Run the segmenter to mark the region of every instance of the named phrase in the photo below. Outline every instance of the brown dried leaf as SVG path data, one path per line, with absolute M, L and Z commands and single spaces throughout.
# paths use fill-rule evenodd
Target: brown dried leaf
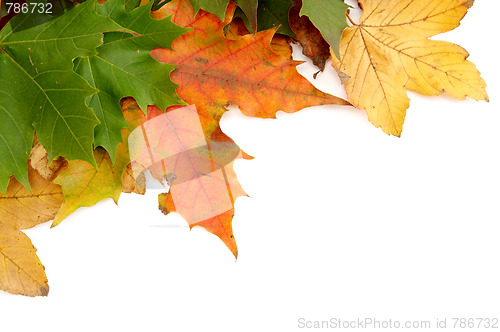
M 134 172 L 132 168 L 132 163 L 129 163 L 126 168 L 122 176 L 122 192 L 127 193 L 134 193 L 144 195 L 146 191 L 146 181 L 145 176 L 143 172 L 135 173 L 139 176 L 134 176 Z
M 46 180 L 52 180 L 55 174 L 59 169 L 65 165 L 65 159 L 61 158 L 53 160 L 51 164 L 49 165 L 47 152 L 40 142 L 36 140 L 31 151 L 29 159 L 31 167 L 35 170 Z
M 313 64 L 323 71 L 325 67 L 326 62 L 330 57 L 330 47 L 321 34 L 319 30 L 315 27 L 307 16 L 300 16 L 300 11 L 302 4 L 302 0 L 294 0 L 296 5 L 291 8 L 289 15 L 289 21 L 291 29 L 295 33 L 297 41 L 299 42 L 303 49 L 303 54 L 312 60 Z

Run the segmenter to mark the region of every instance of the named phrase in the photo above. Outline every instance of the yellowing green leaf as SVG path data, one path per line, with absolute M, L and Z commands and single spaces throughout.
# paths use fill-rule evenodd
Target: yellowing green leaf
M 68 216 L 80 207 L 89 207 L 106 198 L 111 198 L 117 203 L 123 188 L 122 182 L 124 173 L 130 163 L 130 159 L 128 151 L 128 138 L 130 131 L 126 129 L 122 129 L 122 136 L 123 142 L 118 145 L 117 153 L 115 162 L 113 164 L 108 153 L 101 148 L 94 150 L 94 155 L 97 165 L 97 169 L 87 162 L 81 160 L 69 161 L 68 168 L 57 177 L 53 182 L 61 185 L 64 197 L 64 201 L 60 209 L 53 222 L 52 227 L 56 226 Z M 132 130 L 146 119 L 142 110 L 130 108 L 129 110 L 124 103 L 123 109 L 123 113 L 130 129 Z M 125 191 L 143 192 L 138 188 L 133 188 L 134 185 L 130 183 L 130 179 L 127 179 L 127 185 Z
M 107 152 L 102 149 L 96 149 L 94 152 L 97 168 L 85 161 L 80 160 L 68 161 L 68 168 L 57 177 L 53 182 L 62 186 L 64 197 L 64 201 L 60 209 L 53 222 L 52 227 L 56 226 L 64 219 L 79 208 L 93 206 L 98 202 L 106 198 L 111 198 L 117 202 L 121 192 L 121 179 L 126 163 L 121 170 L 117 165 L 113 166 L 110 158 Z

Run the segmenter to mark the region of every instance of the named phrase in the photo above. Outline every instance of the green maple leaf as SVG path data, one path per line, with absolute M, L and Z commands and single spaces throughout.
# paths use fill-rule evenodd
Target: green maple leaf
M 27 176 L 27 161 L 31 148 L 35 128 L 38 138 L 48 152 L 50 160 L 59 155 L 71 159 L 83 159 L 95 165 L 93 154 L 94 128 L 99 122 L 91 109 L 85 105 L 85 100 L 96 92 L 84 79 L 73 71 L 73 58 L 94 55 L 96 48 L 101 44 L 102 32 L 122 29 L 113 20 L 95 13 L 96 0 L 90 0 L 51 20 L 38 13 L 17 14 L 0 32 L 0 190 L 5 192 L 10 176 L 14 175 L 24 186 L 29 187 Z M 46 23 L 38 24 L 41 20 Z
M 235 0 L 234 2 L 239 6 L 245 15 L 248 20 L 249 26 L 249 31 L 252 32 L 256 32 L 258 29 L 258 5 L 259 1 L 257 0 Z
M 124 0 L 125 6 L 125 12 L 127 12 L 127 13 L 134 9 L 140 5 L 141 0 Z
M 219 17 L 223 21 L 225 16 L 226 10 L 230 0 L 190 0 L 191 3 L 194 9 L 194 15 L 201 9 L 211 13 Z
M 270 29 L 275 27 L 280 26 L 277 32 L 291 37 L 295 37 L 294 33 L 291 29 L 289 25 L 289 12 L 291 8 L 295 4 L 290 0 L 261 0 L 259 4 L 257 16 L 258 16 L 258 31 Z
M 101 146 L 106 149 L 114 162 L 117 146 L 122 141 L 121 128 L 127 127 L 119 102 L 121 98 L 129 96 L 134 97 L 141 109 L 146 110 L 148 105 L 155 105 L 162 109 L 172 105 L 183 104 L 175 92 L 176 86 L 170 79 L 170 73 L 176 67 L 155 61 L 150 55 L 151 50 L 159 47 L 170 48 L 173 40 L 189 30 L 173 24 L 169 19 L 155 20 L 150 17 L 152 1 L 146 5 L 138 7 L 127 13 L 123 0 L 110 0 L 97 8 L 98 13 L 107 16 L 120 25 L 128 32 L 112 32 L 104 34 L 104 44 L 97 49 L 98 54 L 75 60 L 75 71 L 87 80 L 91 86 L 100 91 L 89 99 L 88 105 L 93 108 L 101 123 L 95 127 L 95 146 Z
M 295 33 L 291 29 L 289 25 L 289 12 L 294 3 L 290 0 L 260 0 L 256 9 L 257 28 L 257 32 L 274 28 L 280 26 L 276 33 L 287 35 L 291 37 L 295 37 Z M 249 6 L 241 6 L 235 11 L 235 16 L 242 18 L 248 30 L 252 32 L 254 31 L 250 17 L 254 13 L 245 8 Z M 236 3 L 242 3 L 247 0 L 241 0 Z
M 341 0 L 303 0 L 302 8 L 299 15 L 306 15 L 321 33 L 324 39 L 328 42 L 337 58 L 340 58 L 339 50 L 341 37 L 344 29 L 348 27 L 346 19 L 346 11 L 350 7 Z
M 4 3 L 2 3 L 0 7 L 0 19 L 7 14 L 6 10 L 4 6 Z
M 234 15 L 242 18 L 249 31 L 253 32 L 266 30 L 280 26 L 277 32 L 288 36 L 295 37 L 294 33 L 289 26 L 289 22 L 288 15 L 291 8 L 294 4 L 291 0 L 234 0 L 239 7 Z M 224 20 L 225 13 L 230 0 L 189 0 L 193 6 L 195 15 L 201 9 L 211 13 L 217 16 L 222 20 Z

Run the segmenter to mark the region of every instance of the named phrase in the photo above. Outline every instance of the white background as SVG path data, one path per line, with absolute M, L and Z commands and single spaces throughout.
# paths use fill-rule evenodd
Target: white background
M 457 30 L 437 37 L 458 43 L 467 49 L 487 83 L 491 102 L 459 101 L 446 97 L 423 97 L 409 92 L 411 100 L 402 138 L 389 137 L 369 123 L 364 112 L 342 107 L 314 107 L 292 114 L 279 113 L 276 120 L 246 118 L 236 110 L 227 113 L 222 120 L 223 129 L 248 153 L 256 157 L 253 161 L 237 161 L 235 168 L 240 182 L 250 196 L 237 200 L 233 227 L 240 253 L 237 262 L 220 240 L 202 229 L 189 230 L 179 215 L 164 216 L 157 208 L 157 190 L 150 190 L 146 196 L 123 195 L 117 208 L 109 199 L 91 208 L 82 208 L 56 228 L 50 229 L 48 223 L 27 231 L 45 266 L 51 289 L 48 298 L 29 298 L 0 293 L 0 331 L 242 331 L 296 331 L 299 317 L 308 320 L 351 319 L 371 317 L 381 320 L 431 320 L 456 317 L 500 317 L 500 123 L 498 45 L 498 0 L 478 0 Z M 341 96 L 345 95 L 332 70 L 328 70 L 313 83 L 323 90 Z M 310 79 L 316 70 L 311 64 L 299 66 L 299 71 Z

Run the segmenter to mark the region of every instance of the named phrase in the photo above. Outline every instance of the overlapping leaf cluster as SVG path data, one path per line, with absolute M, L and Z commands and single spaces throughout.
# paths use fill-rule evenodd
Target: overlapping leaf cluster
M 57 192 L 59 204 L 51 203 L 51 213 L 36 216 L 30 226 L 53 219 L 57 223 L 80 206 L 89 206 L 106 197 L 117 198 L 122 190 L 122 175 L 130 162 L 126 146 L 125 128 L 130 128 L 120 107 L 120 98 L 131 96 L 144 108 L 153 103 L 164 108 L 181 102 L 175 92 L 176 85 L 168 78 L 174 66 L 157 62 L 150 57 L 149 52 L 157 47 L 170 47 L 171 42 L 186 31 L 169 20 L 155 20 L 150 17 L 151 3 L 126 12 L 125 2 L 118 0 L 111 0 L 100 6 L 95 0 L 89 0 L 56 17 L 38 12 L 21 13 L 12 18 L 0 32 L 0 105 L 1 110 L 0 171 L 0 189 L 4 194 L 1 203 L 3 214 L 2 223 L 22 219 L 23 214 L 40 214 L 49 203 L 47 199 Z M 8 291 L 36 296 L 40 293 L 25 290 L 27 283 L 10 275 L 19 275 L 18 270 L 26 271 L 14 256 L 5 254 L 8 247 L 0 245 L 6 269 L 0 275 L 0 286 Z M 49 165 L 54 159 L 67 160 L 67 169 L 56 178 L 50 178 L 50 196 L 38 190 L 40 171 L 30 166 L 35 161 L 30 154 L 41 150 L 47 154 L 38 159 Z M 65 182 L 75 169 L 79 170 L 78 177 Z M 29 211 L 19 209 L 19 204 Z
M 456 27 L 472 4 L 470 0 L 359 0 L 363 13 L 358 25 L 349 18 L 347 5 L 341 0 L 113 0 L 104 1 L 88 0 L 56 16 L 34 13 L 3 16 L 0 38 L 0 192 L 0 261 L 0 289 L 13 293 L 34 296 L 48 294 L 47 277 L 31 243 L 21 230 L 52 220 L 54 227 L 80 207 L 91 206 L 103 199 L 110 198 L 117 202 L 122 192 L 145 193 L 144 171 L 148 169 L 155 178 L 168 184 L 169 191 L 159 196 L 159 208 L 165 214 L 175 211 L 181 213 L 191 227 L 201 226 L 219 237 L 236 257 L 237 248 L 232 226 L 235 198 L 245 195 L 231 166 L 236 158 L 252 159 L 220 130 L 219 121 L 229 105 L 237 105 L 245 115 L 267 118 L 274 117 L 277 111 L 294 112 L 309 106 L 329 104 L 350 105 L 366 110 L 369 120 L 388 134 L 400 136 L 409 102 L 406 89 L 429 95 L 445 93 L 461 99 L 466 97 L 487 100 L 484 83 L 474 65 L 466 60 L 468 53 L 457 45 L 428 38 Z M 299 62 L 293 61 L 290 41 L 301 43 L 304 53 L 322 71 L 330 57 L 345 85 L 348 101 L 319 91 L 295 70 Z M 186 133 L 204 136 L 202 147 L 193 148 Z M 159 149 L 181 151 L 160 160 L 152 158 Z M 138 140 L 144 142 L 141 152 L 131 145 Z

